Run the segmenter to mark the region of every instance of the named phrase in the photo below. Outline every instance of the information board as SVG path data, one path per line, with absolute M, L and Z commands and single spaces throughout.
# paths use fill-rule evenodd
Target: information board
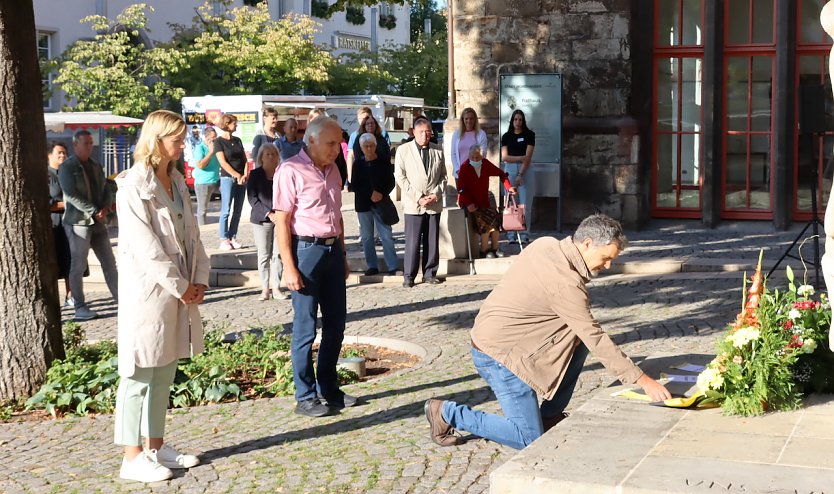
M 502 74 L 500 78 L 500 134 L 503 135 L 509 127 L 511 114 L 516 110 L 523 110 L 528 128 L 536 133 L 536 144 L 533 157 L 533 163 L 560 163 L 562 144 L 562 74 Z

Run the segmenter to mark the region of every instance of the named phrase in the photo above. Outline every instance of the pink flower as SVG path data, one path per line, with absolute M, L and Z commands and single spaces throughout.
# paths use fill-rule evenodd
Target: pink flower
M 733 363 L 737 364 L 741 364 L 744 360 L 742 356 L 741 355 L 737 355 L 733 357 Z

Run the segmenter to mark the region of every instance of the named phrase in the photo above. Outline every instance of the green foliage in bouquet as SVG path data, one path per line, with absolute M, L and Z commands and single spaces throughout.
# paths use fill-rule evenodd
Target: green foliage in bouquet
M 698 386 L 710 401 L 718 402 L 726 414 L 750 416 L 763 414 L 768 411 L 790 410 L 798 407 L 805 392 L 831 391 L 834 356 L 827 349 L 828 334 L 831 321 L 831 312 L 827 298 L 822 294 L 819 300 L 813 300 L 814 288 L 806 283 L 797 288 L 793 271 L 787 267 L 788 291 L 768 291 L 761 276 L 761 260 L 753 277 L 751 287 L 747 291 L 745 275 L 745 303 L 735 322 L 729 325 L 726 335 L 717 343 L 717 356 L 698 377 Z

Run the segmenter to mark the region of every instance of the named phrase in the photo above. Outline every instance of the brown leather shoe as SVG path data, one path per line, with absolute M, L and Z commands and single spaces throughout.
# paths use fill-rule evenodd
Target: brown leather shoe
M 546 432 L 554 427 L 563 420 L 569 416 L 569 414 L 565 412 L 561 412 L 560 414 L 554 417 L 548 418 L 542 417 L 542 421 L 544 430 Z
M 437 444 L 441 446 L 453 446 L 459 444 L 459 438 L 454 435 L 454 428 L 444 420 L 441 413 L 442 400 L 430 399 L 424 403 L 424 410 L 427 420 L 430 425 L 430 431 L 431 439 Z

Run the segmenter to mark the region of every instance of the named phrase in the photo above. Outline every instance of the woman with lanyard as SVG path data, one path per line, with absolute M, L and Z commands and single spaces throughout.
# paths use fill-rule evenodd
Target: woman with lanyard
M 504 164 L 504 170 L 508 175 L 513 187 L 517 188 L 520 202 L 525 205 L 527 220 L 527 231 L 521 235 L 521 240 L 524 244 L 529 242 L 531 204 L 528 203 L 529 196 L 524 181 L 524 177 L 530 166 L 535 144 L 535 133 L 527 127 L 525 115 L 522 110 L 515 110 L 512 114 L 507 132 L 501 137 L 501 157 Z

